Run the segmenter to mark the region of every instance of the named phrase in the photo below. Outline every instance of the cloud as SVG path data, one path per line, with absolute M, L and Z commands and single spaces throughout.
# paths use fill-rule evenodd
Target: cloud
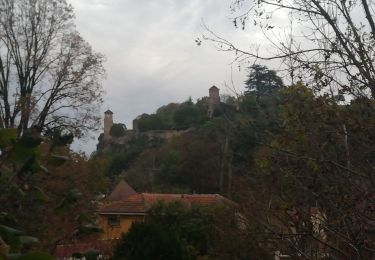
M 103 107 L 103 111 L 109 108 L 113 111 L 115 121 L 124 123 L 129 127 L 136 116 L 142 113 L 153 113 L 159 106 L 174 102 L 180 102 L 185 100 L 190 96 L 194 99 L 207 95 L 208 88 L 215 84 L 225 91 L 224 83 L 231 80 L 231 64 L 234 54 L 218 52 L 210 43 L 204 43 L 199 48 L 195 43 L 196 37 L 200 36 L 202 20 L 214 30 L 218 31 L 227 38 L 242 43 L 254 40 L 254 34 L 235 30 L 230 20 L 230 0 L 225 1 L 209 0 L 110 0 L 69 0 L 75 10 L 77 28 L 84 38 L 92 45 L 94 49 L 106 55 L 107 79 L 102 83 L 106 91 L 105 103 Z M 241 88 L 245 77 L 244 71 L 238 71 L 235 66 L 233 76 L 238 88 Z M 94 149 L 95 142 L 91 141 L 87 144 L 77 143 L 74 147 L 88 151 Z

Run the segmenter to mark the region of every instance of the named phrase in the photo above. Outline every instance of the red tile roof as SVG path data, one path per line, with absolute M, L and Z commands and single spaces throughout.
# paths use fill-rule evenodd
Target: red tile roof
M 231 203 L 231 201 L 220 195 L 216 194 L 165 194 L 143 193 L 131 195 L 130 196 L 120 201 L 113 202 L 105 205 L 100 208 L 99 214 L 109 214 L 113 213 L 134 215 L 141 214 L 145 214 L 150 207 L 158 201 L 172 202 L 177 201 L 190 205 L 194 204 L 204 206 L 217 203 L 227 202 Z
M 134 214 L 144 213 L 147 211 L 142 194 L 134 194 L 136 195 L 131 195 L 128 197 L 122 200 L 113 202 L 105 205 L 100 208 L 99 213 L 107 212 L 111 212 L 132 213 L 136 213 Z
M 137 194 L 135 190 L 126 182 L 123 180 L 121 180 L 111 193 L 107 196 L 106 201 L 110 202 L 123 200 L 124 199 L 131 195 L 133 195 Z

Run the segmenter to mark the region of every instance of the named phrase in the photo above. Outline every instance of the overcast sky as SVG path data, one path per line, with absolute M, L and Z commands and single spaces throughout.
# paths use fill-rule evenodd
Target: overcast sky
M 138 114 L 155 112 L 158 107 L 173 102 L 181 102 L 186 100 L 191 96 L 194 100 L 207 95 L 209 86 L 216 85 L 224 92 L 230 92 L 224 88 L 225 82 L 230 83 L 232 73 L 237 89 L 242 90 L 246 74 L 244 70 L 239 71 L 236 64 L 232 65 L 233 53 L 219 52 L 209 43 L 205 42 L 200 46 L 196 46 L 195 39 L 201 35 L 203 21 L 213 30 L 228 39 L 237 42 L 243 46 L 257 40 L 261 39 L 261 33 L 255 30 L 244 31 L 234 29 L 229 6 L 232 0 L 69 0 L 75 11 L 77 28 L 81 34 L 92 46 L 95 50 L 104 54 L 107 60 L 105 64 L 108 76 L 102 84 L 106 92 L 103 110 L 111 109 L 114 113 L 114 121 L 125 123 L 129 129 L 132 121 Z M 95 133 L 95 140 L 80 142 L 74 145 L 75 149 L 80 149 L 90 152 L 94 151 L 99 133 Z

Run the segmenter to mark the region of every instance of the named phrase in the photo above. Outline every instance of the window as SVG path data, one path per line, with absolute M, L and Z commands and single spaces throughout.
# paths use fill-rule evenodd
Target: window
M 120 226 L 120 219 L 118 215 L 110 215 L 112 216 L 108 216 L 108 224 L 111 226 Z

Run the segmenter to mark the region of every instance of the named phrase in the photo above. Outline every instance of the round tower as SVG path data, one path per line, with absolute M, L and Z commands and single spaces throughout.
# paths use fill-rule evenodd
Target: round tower
M 109 110 L 108 110 L 104 112 L 104 138 L 109 138 L 110 136 L 110 131 L 113 125 L 113 112 Z

